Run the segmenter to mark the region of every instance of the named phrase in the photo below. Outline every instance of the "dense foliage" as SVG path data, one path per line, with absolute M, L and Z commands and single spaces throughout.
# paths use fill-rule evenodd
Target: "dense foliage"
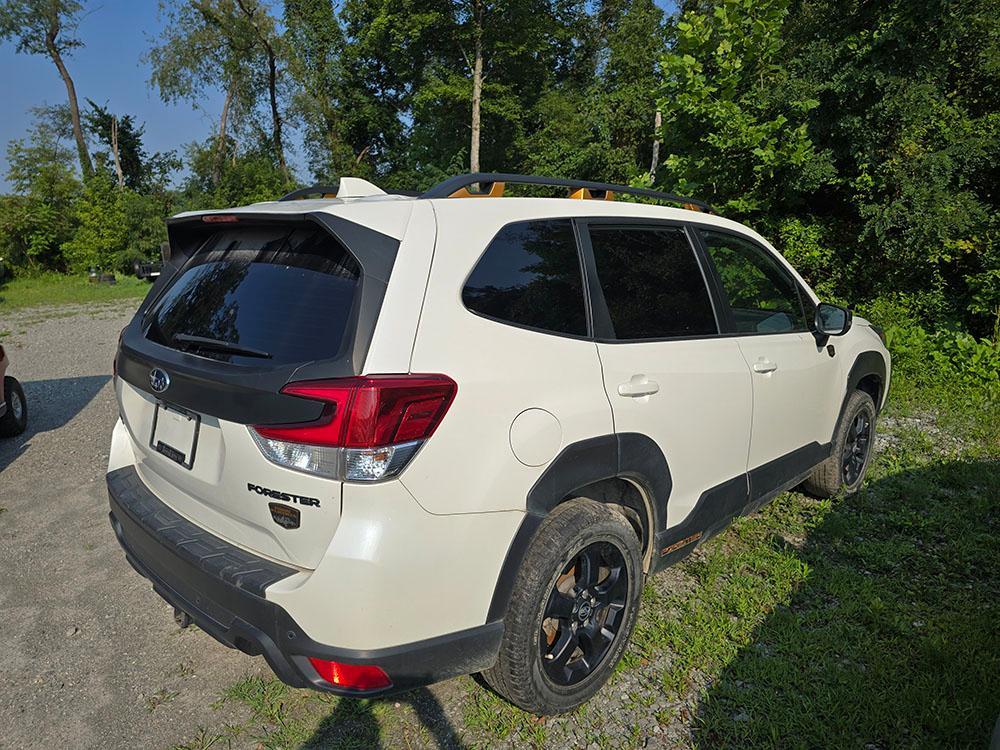
M 824 296 L 874 311 L 905 310 L 911 327 L 992 338 L 1000 316 L 1000 246 L 996 191 L 1000 168 L 1000 18 L 990 0 L 886 0 L 689 0 L 669 17 L 651 0 L 313 0 L 163 0 L 163 31 L 150 47 L 151 84 L 164 100 L 202 105 L 207 91 L 221 89 L 226 97 L 213 135 L 174 154 L 146 154 L 141 122 L 100 102 L 100 92 L 85 92 L 86 109 L 39 109 L 32 132 L 8 145 L 9 195 L 0 198 L 0 254 L 23 269 L 125 268 L 136 257 L 154 255 L 164 235 L 161 218 L 177 210 L 231 205 L 272 198 L 300 182 L 327 181 L 345 173 L 369 178 L 386 187 L 418 189 L 468 167 L 473 141 L 483 170 L 517 171 L 646 184 L 708 199 L 725 215 L 748 222 L 772 239 Z M 49 55 L 58 65 L 87 40 L 74 37 L 80 3 L 0 0 L 0 34 L 26 53 Z M 293 173 L 288 131 L 301 132 L 308 174 Z M 482 93 L 479 117 L 470 119 L 476 68 Z M 93 176 L 78 177 L 91 160 Z M 55 28 L 54 51 L 45 41 Z

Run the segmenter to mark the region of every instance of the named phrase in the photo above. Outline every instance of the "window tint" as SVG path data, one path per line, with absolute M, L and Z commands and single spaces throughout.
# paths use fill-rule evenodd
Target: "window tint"
M 732 307 L 738 332 L 765 333 L 776 333 L 808 330 L 797 286 L 791 275 L 764 249 L 750 242 L 728 234 L 703 231 L 702 236 Z
M 716 334 L 718 330 L 707 289 L 695 256 L 682 228 L 644 228 L 591 226 L 590 234 L 598 275 L 617 339 L 642 339 Z
M 344 339 L 360 277 L 360 265 L 335 238 L 319 228 L 270 227 L 237 228 L 215 232 L 204 242 L 163 297 L 152 316 L 147 336 L 158 343 L 217 359 L 245 364 L 287 364 L 335 357 Z M 269 354 L 269 358 L 248 356 L 183 341 L 183 336 L 195 336 L 220 341 Z
M 586 336 L 587 328 L 581 269 L 570 220 L 550 220 L 515 223 L 504 227 L 489 245 L 470 276 L 463 291 L 463 302 L 469 310 L 502 321 L 559 333 Z

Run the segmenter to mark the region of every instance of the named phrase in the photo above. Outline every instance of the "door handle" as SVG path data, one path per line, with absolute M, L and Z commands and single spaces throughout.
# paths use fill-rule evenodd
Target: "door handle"
M 659 391 L 659 384 L 653 381 L 649 380 L 643 375 L 633 375 L 629 381 L 618 386 L 618 393 L 622 396 L 635 398 L 653 395 Z
M 769 373 L 777 370 L 777 364 L 767 359 L 761 358 L 751 366 L 753 370 L 758 373 Z

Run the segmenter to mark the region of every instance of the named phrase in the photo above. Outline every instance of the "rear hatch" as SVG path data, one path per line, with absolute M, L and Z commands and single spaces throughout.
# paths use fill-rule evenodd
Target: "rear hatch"
M 117 389 L 121 416 L 133 442 L 139 475 L 151 490 L 175 510 L 216 535 L 259 554 L 303 568 L 316 567 L 340 521 L 341 481 L 301 471 L 267 460 L 254 439 L 252 426 L 300 424 L 323 419 L 326 404 L 280 392 L 288 382 L 349 377 L 360 373 L 408 212 L 399 203 L 385 207 L 393 236 L 324 212 L 293 215 L 230 214 L 187 217 L 170 225 L 172 252 L 169 277 L 155 287 L 123 334 L 117 360 Z

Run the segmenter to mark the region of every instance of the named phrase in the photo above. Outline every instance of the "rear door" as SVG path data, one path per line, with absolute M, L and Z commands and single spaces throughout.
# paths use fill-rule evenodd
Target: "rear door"
M 699 235 L 729 304 L 729 323 L 751 372 L 753 384 L 753 424 L 749 460 L 753 496 L 758 497 L 767 494 L 823 459 L 823 446 L 830 441 L 840 400 L 837 396 L 838 365 L 826 346 L 819 346 L 808 325 L 812 303 L 791 274 L 768 249 L 746 237 L 721 230 L 701 229 Z
M 145 484 L 166 503 L 210 532 L 260 554 L 305 568 L 316 566 L 337 527 L 341 505 L 341 482 L 268 462 L 254 441 L 249 426 L 308 422 L 322 416 L 324 404 L 280 393 L 287 381 L 356 375 L 355 355 L 364 335 L 365 308 L 386 281 L 367 274 L 358 258 L 325 227 L 314 221 L 241 219 L 203 227 L 191 255 L 159 298 L 126 327 L 119 355 L 117 388 L 122 419 L 131 437 L 138 471 Z
M 704 491 L 731 480 L 731 492 L 714 495 L 712 501 L 730 506 L 711 509 L 714 515 L 725 516 L 741 509 L 746 499 L 745 473 L 751 421 L 751 387 L 749 373 L 736 340 L 719 335 L 719 327 L 701 266 L 684 226 L 654 223 L 626 223 L 608 220 L 584 222 L 582 229 L 598 284 L 592 288 L 592 302 L 605 388 L 612 405 L 616 433 L 636 432 L 651 437 L 661 447 L 670 468 L 672 488 L 668 505 L 668 527 L 683 521 Z

